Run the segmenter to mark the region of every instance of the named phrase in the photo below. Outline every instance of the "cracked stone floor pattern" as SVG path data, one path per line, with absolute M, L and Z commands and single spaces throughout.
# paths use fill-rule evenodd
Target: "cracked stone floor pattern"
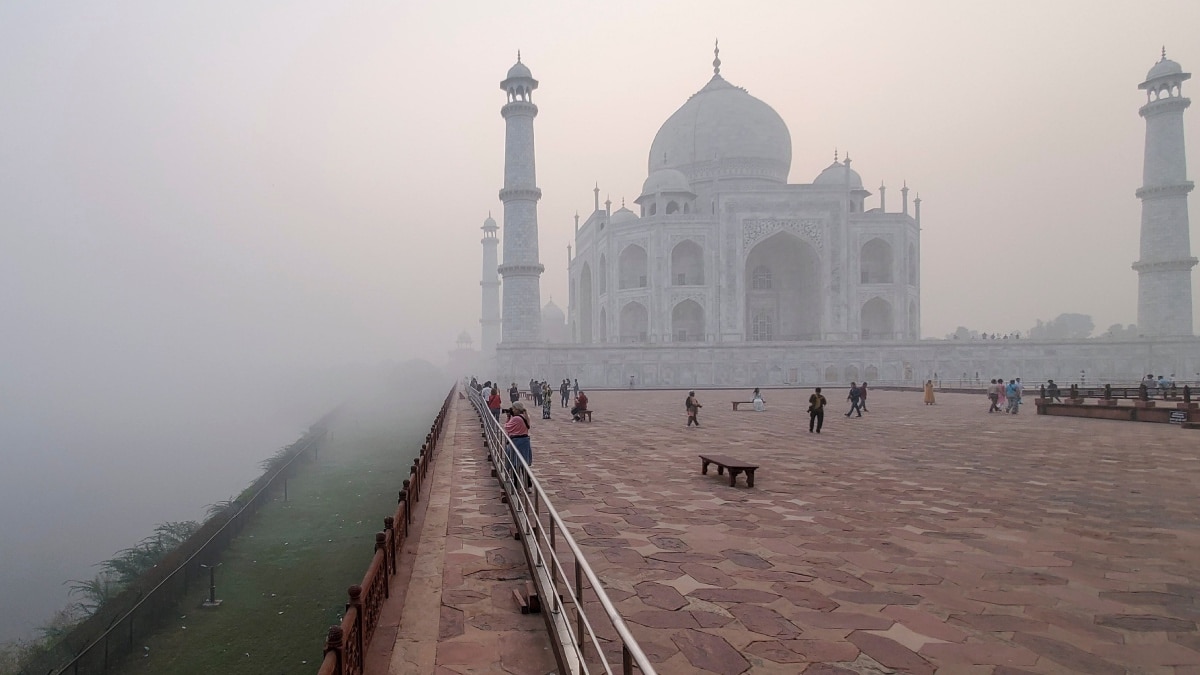
M 700 391 L 702 428 L 684 428 L 683 392 L 594 392 L 595 423 L 574 425 L 560 407 L 549 422 L 533 417 L 534 468 L 659 673 L 992 673 L 1200 673 L 1200 433 L 1165 425 L 1035 416 L 1030 404 L 1021 416 L 988 415 L 983 396 L 939 395 L 937 406 L 923 406 L 920 393 L 874 391 L 863 418 L 841 417 L 843 390 L 826 391 L 832 404 L 821 436 L 807 433 L 806 390 L 767 392 L 767 412 L 731 411 L 729 401 L 746 393 Z M 476 546 L 514 553 L 509 541 L 484 537 L 496 490 L 475 466 L 458 466 L 456 519 L 449 533 L 480 559 Z M 730 488 L 723 477 L 701 475 L 697 454 L 708 451 L 758 462 L 756 488 Z M 503 592 L 482 587 L 466 591 L 474 604 L 504 605 Z M 447 618 L 443 603 L 442 627 L 460 625 Z

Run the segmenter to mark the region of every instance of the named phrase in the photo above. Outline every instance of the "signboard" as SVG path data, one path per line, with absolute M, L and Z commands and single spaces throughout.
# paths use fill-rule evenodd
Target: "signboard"
M 1187 410 L 1176 410 L 1170 412 L 1169 422 L 1173 424 L 1181 424 L 1187 421 Z

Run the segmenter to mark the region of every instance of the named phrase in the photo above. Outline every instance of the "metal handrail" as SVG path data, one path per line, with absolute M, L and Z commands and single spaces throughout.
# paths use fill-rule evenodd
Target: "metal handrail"
M 548 624 L 555 633 L 556 653 L 563 652 L 566 662 L 559 665 L 572 673 L 593 673 L 586 661 L 586 644 L 590 642 L 603 670 L 595 672 L 633 674 L 635 665 L 645 675 L 656 675 L 656 671 L 608 597 L 601 583 L 537 478 L 497 420 L 487 408 L 479 393 L 468 385 L 466 394 L 480 417 L 491 460 L 507 496 L 528 553 L 533 553 L 530 562 L 536 580 L 550 583 L 550 592 L 544 594 L 551 614 Z M 622 643 L 622 661 L 619 672 L 605 658 L 599 638 L 585 612 L 583 603 L 584 579 L 586 579 Z M 569 577 L 556 548 L 559 540 L 565 542 L 574 560 L 574 584 L 565 583 Z M 575 626 L 565 619 L 564 605 L 567 601 L 576 608 Z M 527 492 L 517 481 L 525 477 L 533 487 Z M 542 522 L 542 508 L 548 518 L 548 526 Z

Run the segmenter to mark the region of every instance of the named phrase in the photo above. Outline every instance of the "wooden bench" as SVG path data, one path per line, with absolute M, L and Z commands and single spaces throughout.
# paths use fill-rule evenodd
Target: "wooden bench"
M 729 470 L 730 486 L 735 488 L 737 475 L 745 471 L 747 487 L 753 487 L 755 470 L 758 466 L 730 457 L 718 455 L 699 455 L 702 462 L 702 474 L 707 475 L 708 464 L 716 464 L 719 475 L 723 475 L 725 470 Z
M 733 411 L 737 411 L 740 405 L 752 405 L 754 401 L 732 401 L 732 407 Z
M 592 414 L 594 410 L 589 409 L 587 410 L 580 410 L 575 413 L 580 419 L 581 422 L 585 420 L 589 423 L 593 422 L 592 421 Z

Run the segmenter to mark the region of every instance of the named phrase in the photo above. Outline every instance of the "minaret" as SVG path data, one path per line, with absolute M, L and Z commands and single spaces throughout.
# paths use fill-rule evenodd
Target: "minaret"
M 1138 88 L 1147 91 L 1147 102 L 1138 112 L 1146 121 L 1143 186 L 1135 193 L 1142 203 L 1140 258 L 1132 267 L 1139 273 L 1138 330 L 1144 337 L 1193 335 L 1193 311 L 1191 287 L 1191 270 L 1197 263 L 1197 258 L 1191 256 L 1187 196 L 1194 186 L 1186 177 L 1183 113 L 1191 101 L 1182 96 L 1182 83 L 1190 77 L 1179 64 L 1166 58 L 1164 49 L 1162 57 L 1150 70 L 1146 79 Z
M 498 239 L 496 233 L 498 229 L 496 222 L 489 214 L 481 229 L 484 233 L 481 243 L 483 247 L 481 287 L 482 293 L 481 320 L 481 345 L 482 355 L 486 358 L 493 356 L 500 337 L 501 322 L 500 309 L 500 280 L 498 274 Z
M 541 342 L 540 276 L 545 267 L 539 263 L 537 205 L 542 192 L 536 187 L 533 121 L 539 110 L 532 101 L 532 92 L 539 85 L 521 59 L 518 51 L 518 59 L 500 85 L 507 95 L 507 101 L 500 112 L 506 123 L 504 185 L 499 194 L 504 207 L 504 264 L 497 269 L 503 278 L 503 345 Z

